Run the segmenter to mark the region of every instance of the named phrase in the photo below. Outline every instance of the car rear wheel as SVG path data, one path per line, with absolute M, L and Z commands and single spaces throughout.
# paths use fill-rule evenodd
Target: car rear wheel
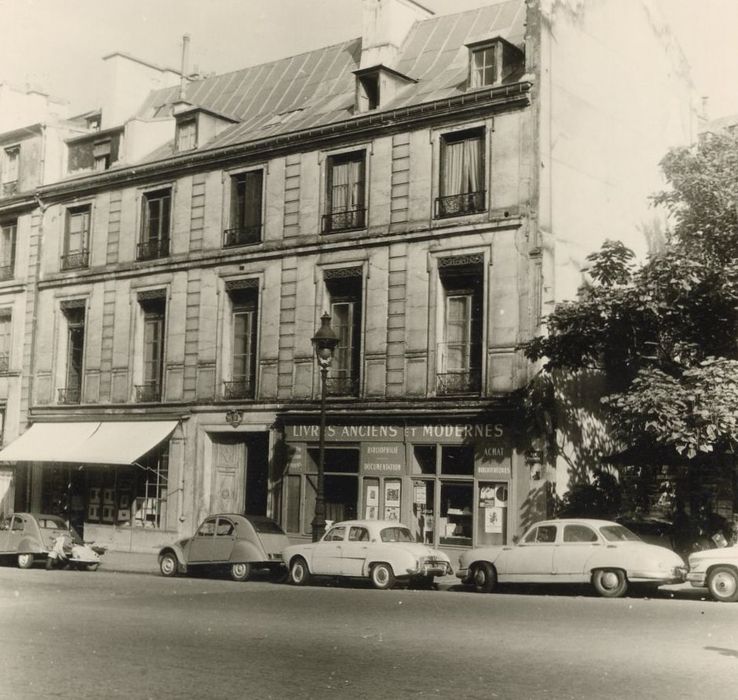
M 160 570 L 163 576 L 168 577 L 173 577 L 177 575 L 178 571 L 178 561 L 176 557 L 173 553 L 167 553 L 160 559 Z
M 292 584 L 300 586 L 308 584 L 310 580 L 310 573 L 306 561 L 301 557 L 297 557 L 291 562 L 289 574 L 289 579 Z
M 711 571 L 708 577 L 707 584 L 710 594 L 716 601 L 725 602 L 735 602 L 738 598 L 738 575 L 734 569 L 724 566 L 718 566 Z
M 479 562 L 473 566 L 471 578 L 476 591 L 480 593 L 488 593 L 493 591 L 497 583 L 497 578 L 495 569 L 489 562 Z
M 610 598 L 622 597 L 626 593 L 628 586 L 627 578 L 622 570 L 616 569 L 600 569 L 593 572 L 592 582 L 595 589 L 600 596 Z
M 380 590 L 386 590 L 392 588 L 395 582 L 395 576 L 391 566 L 389 564 L 381 562 L 383 563 L 378 563 L 373 566 L 370 573 L 370 578 L 373 586 Z
M 230 571 L 232 579 L 236 581 L 247 581 L 250 577 L 252 572 L 251 567 L 249 563 L 237 563 L 232 565 Z
M 19 554 L 17 558 L 17 563 L 18 567 L 22 569 L 26 569 L 30 568 L 33 564 L 34 560 L 34 555 L 29 553 Z

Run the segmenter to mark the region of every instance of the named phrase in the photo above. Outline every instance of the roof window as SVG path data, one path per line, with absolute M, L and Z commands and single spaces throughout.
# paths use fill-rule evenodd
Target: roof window
M 524 55 L 523 51 L 501 37 L 467 45 L 470 54 L 469 69 L 469 86 L 473 88 L 498 85 L 524 72 Z

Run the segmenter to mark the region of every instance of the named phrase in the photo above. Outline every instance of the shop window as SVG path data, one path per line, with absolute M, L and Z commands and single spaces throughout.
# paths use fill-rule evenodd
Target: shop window
M 264 170 L 255 170 L 236 174 L 231 177 L 231 196 L 230 227 L 224 231 L 223 246 L 227 247 L 257 243 L 261 241 L 262 233 L 262 219 Z
M 508 498 L 508 488 L 506 482 L 480 482 L 479 487 L 479 500 L 477 513 L 476 546 L 487 545 L 502 545 L 507 542 Z
M 436 218 L 441 218 L 480 213 L 486 209 L 485 168 L 484 154 L 485 132 L 483 128 L 446 134 L 441 137 L 440 152 L 440 173 L 439 196 L 436 200 Z
M 89 265 L 90 217 L 90 205 L 68 209 L 66 213 L 66 221 L 63 254 L 61 258 L 61 269 L 65 270 L 85 268 Z
M 302 477 L 299 475 L 289 475 L 285 477 L 285 509 L 284 520 L 285 530 L 289 533 L 296 533 L 300 532 L 300 512 L 301 490 L 301 483 Z
M 323 217 L 323 233 L 329 233 L 364 228 L 366 215 L 365 200 L 366 183 L 365 178 L 365 169 L 366 152 L 363 150 L 350 153 L 328 156 L 326 170 L 326 212 Z
M 166 301 L 161 296 L 149 299 L 141 299 L 140 303 L 143 314 L 142 326 L 143 330 L 142 355 L 142 383 L 136 386 L 136 402 L 156 402 L 161 400 L 162 392 L 164 361 L 165 315 Z
M 258 317 L 258 288 L 253 286 L 229 290 L 231 309 L 230 366 L 230 379 L 224 382 L 224 399 L 250 399 L 255 397 L 257 359 Z
M 6 309 L 0 309 L 0 374 L 9 372 L 10 366 L 11 335 L 12 327 L 12 316 L 10 310 Z
M 137 260 L 146 260 L 162 258 L 169 256 L 170 236 L 171 189 L 168 188 L 145 193 L 142 200 L 142 224 L 141 237 L 138 247 Z
M 66 322 L 65 373 L 65 386 L 59 389 L 58 402 L 62 404 L 78 404 L 81 400 L 81 394 L 83 374 L 84 347 L 85 337 L 85 309 L 84 302 L 68 306 L 62 308 Z
M 324 476 L 324 489 L 326 512 L 326 520 L 330 523 L 356 518 L 358 511 L 358 490 L 359 450 L 348 448 L 326 448 L 325 453 Z M 317 476 L 311 474 L 306 477 L 305 510 L 303 518 L 303 531 L 308 535 L 312 530 L 311 522 L 314 516 L 315 498 L 317 487 Z M 309 448 L 307 452 L 311 471 L 316 472 L 320 452 L 315 448 Z
M 413 482 L 413 506 L 414 534 L 416 541 L 434 545 L 435 539 L 436 522 L 435 503 L 436 484 L 435 480 L 417 480 Z
M 473 497 L 473 482 L 461 482 L 441 481 L 440 492 L 439 541 L 441 545 L 463 545 L 468 546 L 472 545 Z
M 441 473 L 445 475 L 456 475 L 473 476 L 474 472 L 474 447 L 471 445 L 464 445 L 460 446 L 443 446 L 441 452 Z
M 440 341 L 437 347 L 437 378 L 436 391 L 440 395 L 478 394 L 481 390 L 483 345 L 483 271 L 481 256 L 469 256 L 464 258 L 447 258 L 439 260 L 439 274 L 442 290 Z
M 11 220 L 0 223 L 0 281 L 13 279 L 15 272 L 15 262 L 17 235 L 17 220 Z
M 325 275 L 325 282 L 330 300 L 331 326 L 339 339 L 329 370 L 327 385 L 327 391 L 330 395 L 347 396 L 358 396 L 360 382 L 363 281 L 360 268 L 349 268 L 341 270 L 326 270 Z
M 18 185 L 20 165 L 20 144 L 4 148 L 1 166 L 2 182 L 2 196 L 12 196 L 18 192 Z
M 412 468 L 414 474 L 436 474 L 437 469 L 436 462 L 436 455 L 437 451 L 435 445 L 415 445 L 413 448 L 413 463 Z

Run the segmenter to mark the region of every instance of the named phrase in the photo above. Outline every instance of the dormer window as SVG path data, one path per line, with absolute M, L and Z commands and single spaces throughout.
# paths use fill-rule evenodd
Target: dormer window
M 380 103 L 380 96 L 379 77 L 378 73 L 374 73 L 358 77 L 358 103 L 360 112 L 370 111 L 378 108 Z
M 521 72 L 524 68 L 524 55 L 522 51 L 508 41 L 499 37 L 492 40 L 467 45 L 470 52 L 470 66 L 469 85 L 473 88 L 497 85 L 505 81 L 514 73 Z
M 399 91 L 406 86 L 417 81 L 384 65 L 377 65 L 372 67 L 363 68 L 354 72 L 356 76 L 356 111 L 361 113 L 386 107 L 394 98 Z
M 191 150 L 197 148 L 197 120 L 193 116 L 192 118 L 184 119 L 178 122 L 176 138 L 177 150 L 179 152 Z

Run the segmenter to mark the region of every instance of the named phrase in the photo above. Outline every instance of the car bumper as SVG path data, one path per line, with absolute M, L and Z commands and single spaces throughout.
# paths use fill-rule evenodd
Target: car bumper
M 628 579 L 633 582 L 656 583 L 663 585 L 681 583 L 685 581 L 686 571 L 686 567 L 677 567 L 668 572 L 661 570 L 651 570 L 633 571 L 628 574 Z
M 434 563 L 427 563 L 409 572 L 411 576 L 443 576 L 453 574 L 452 566 L 444 562 L 436 562 Z
M 706 572 L 689 572 L 686 576 L 686 581 L 694 587 L 705 587 L 706 583 Z
M 468 568 L 463 568 L 457 570 L 455 575 L 465 583 L 469 582 L 470 572 Z

